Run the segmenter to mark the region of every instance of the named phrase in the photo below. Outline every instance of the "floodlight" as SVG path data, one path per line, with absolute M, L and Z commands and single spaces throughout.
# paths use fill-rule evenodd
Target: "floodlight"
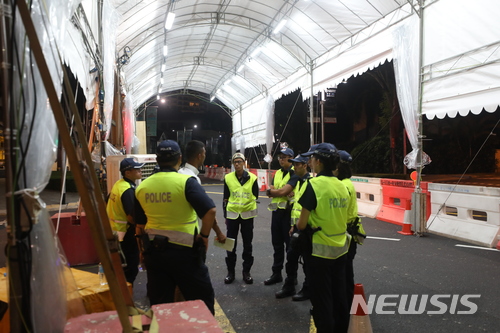
M 174 21 L 175 17 L 175 13 L 171 12 L 170 11 L 167 15 L 166 21 L 165 24 L 165 28 L 166 30 L 170 30 L 172 28 Z

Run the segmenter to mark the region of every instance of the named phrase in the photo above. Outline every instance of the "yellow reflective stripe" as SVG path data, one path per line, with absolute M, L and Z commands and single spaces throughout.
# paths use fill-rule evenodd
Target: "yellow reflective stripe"
M 324 258 L 329 259 L 336 259 L 343 255 L 347 253 L 349 248 L 351 237 L 349 234 L 346 234 L 346 239 L 344 245 L 341 247 L 330 246 L 323 244 L 313 243 L 312 255 L 315 256 Z
M 257 216 L 258 209 L 255 209 L 254 210 L 242 212 L 240 213 L 230 211 L 226 211 L 226 218 L 231 219 L 237 219 L 240 215 L 242 219 L 249 219 Z
M 226 211 L 226 218 L 231 219 L 237 219 L 239 215 L 238 213 L 230 211 Z
M 273 211 L 277 210 L 278 209 L 286 209 L 287 205 L 287 201 L 283 201 L 285 202 L 281 202 L 275 203 L 277 202 L 271 202 L 268 206 L 268 210 Z
M 146 231 L 150 236 L 159 235 L 163 236 L 168 237 L 170 243 L 191 247 L 193 246 L 194 237 L 195 236 L 190 234 L 178 231 L 172 230 L 151 229 L 147 229 Z
M 277 203 L 275 203 L 271 202 L 268 206 L 268 210 L 273 211 L 277 210 L 278 206 L 277 207 Z
M 234 202 L 228 201 L 228 204 L 238 205 L 242 205 L 241 206 L 248 204 L 246 203 Z
M 256 216 L 257 216 L 257 209 L 254 209 L 254 210 L 243 212 L 242 211 L 241 216 L 243 219 L 247 219 L 252 218 Z

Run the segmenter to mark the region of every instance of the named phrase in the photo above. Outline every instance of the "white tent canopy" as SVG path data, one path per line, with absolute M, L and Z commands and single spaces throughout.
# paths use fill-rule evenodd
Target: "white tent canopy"
M 114 81 L 109 77 L 119 58 L 125 93 L 133 97 L 133 107 L 136 108 L 160 93 L 181 89 L 188 89 L 210 94 L 234 111 L 233 127 L 235 136 L 244 136 L 245 145 L 249 147 L 265 143 L 265 126 L 255 124 L 256 119 L 266 119 L 262 106 L 270 95 L 274 100 L 301 87 L 304 99 L 353 75 L 357 75 L 393 58 L 393 32 L 419 9 L 417 0 L 251 0 L 138 0 L 134 1 L 104 0 L 101 11 L 96 0 L 83 0 L 81 13 L 76 21 L 81 35 L 71 34 L 73 49 L 86 49 L 89 56 L 65 57 L 75 73 L 81 76 L 91 67 L 99 67 L 104 73 L 105 91 L 112 91 Z M 426 0 L 424 4 L 423 27 L 423 95 L 422 112 L 429 118 L 479 113 L 484 108 L 492 113 L 500 103 L 500 30 L 493 26 L 500 14 L 500 2 L 493 0 Z M 95 92 L 94 81 L 84 79 L 82 83 L 88 100 L 93 100 Z M 164 27 L 168 12 L 176 13 L 173 25 L 169 30 Z M 101 52 L 97 51 L 99 27 L 105 27 Z M 92 64 L 97 54 L 104 54 L 103 64 Z M 272 32 L 283 20 L 287 21 L 278 33 Z M 105 112 L 111 109 L 109 100 L 105 99 Z M 99 23 L 99 12 L 103 17 Z
M 426 7 L 424 13 L 424 49 L 423 64 L 424 80 L 422 112 L 430 119 L 434 118 L 455 117 L 458 113 L 463 116 L 467 115 L 469 111 L 478 115 L 484 107 L 485 111 L 494 112 L 500 103 L 500 30 L 495 22 L 500 14 L 500 2 L 495 0 L 468 1 L 464 0 L 442 0 L 433 2 Z

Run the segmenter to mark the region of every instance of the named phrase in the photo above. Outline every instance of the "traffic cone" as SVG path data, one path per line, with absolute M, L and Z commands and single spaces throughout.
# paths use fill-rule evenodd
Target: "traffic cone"
M 260 192 L 265 192 L 267 189 L 265 181 L 265 177 L 262 177 L 262 185 L 260 189 Z
M 356 309 L 354 314 L 351 308 L 351 315 L 348 329 L 348 333 L 371 333 L 373 332 L 369 316 L 364 310 L 363 307 L 358 305 Z M 364 289 L 362 284 L 355 284 L 354 291 L 354 297 L 356 300 L 356 295 L 361 295 L 364 300 L 366 305 L 366 298 L 364 293 Z
M 410 215 L 411 211 L 409 210 L 405 210 L 404 216 L 403 229 L 400 231 L 397 232 L 403 235 L 413 235 L 412 226 L 409 215 Z

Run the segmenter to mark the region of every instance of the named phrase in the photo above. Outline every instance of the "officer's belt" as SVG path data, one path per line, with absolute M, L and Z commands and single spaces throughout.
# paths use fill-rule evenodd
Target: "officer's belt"
M 191 248 L 190 247 L 172 243 L 170 242 L 168 237 L 160 235 L 156 235 L 155 234 L 153 238 L 150 237 L 154 235 L 149 234 L 150 238 L 150 239 L 154 246 L 156 244 L 160 245 L 160 247 L 164 246 L 166 248 L 174 249 L 187 250 L 191 250 Z
M 194 242 L 194 235 L 187 233 L 173 230 L 151 229 L 147 229 L 146 231 L 150 236 L 151 238 L 151 235 L 158 236 L 163 236 L 168 238 L 170 243 L 172 243 L 182 245 L 189 247 L 192 247 Z

